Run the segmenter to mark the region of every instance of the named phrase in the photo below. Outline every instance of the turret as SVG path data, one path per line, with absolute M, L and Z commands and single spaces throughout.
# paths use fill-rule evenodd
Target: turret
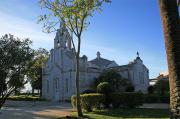
M 99 51 L 98 51 L 96 55 L 97 55 L 97 59 L 100 59 L 100 55 L 101 55 Z
M 139 54 L 139 52 L 137 52 L 137 56 L 135 60 L 135 62 L 139 63 L 143 63 L 143 62 L 140 57 Z
M 66 48 L 71 49 L 71 45 L 72 35 L 71 37 L 68 31 L 63 23 L 64 22 L 61 22 L 60 27 L 61 28 L 57 30 L 55 39 L 54 40 L 54 47 L 55 49 L 61 47 L 62 48 Z

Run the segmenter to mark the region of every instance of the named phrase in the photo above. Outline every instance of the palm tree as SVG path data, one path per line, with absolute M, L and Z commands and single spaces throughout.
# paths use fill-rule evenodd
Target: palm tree
M 180 24 L 178 8 L 177 0 L 159 0 L 159 4 L 162 21 L 164 35 L 166 51 L 168 64 L 169 74 L 170 92 L 170 117 L 171 119 L 175 119 L 180 118 Z

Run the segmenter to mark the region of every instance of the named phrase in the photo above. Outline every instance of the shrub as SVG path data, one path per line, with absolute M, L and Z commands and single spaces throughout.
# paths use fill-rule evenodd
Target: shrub
M 131 82 L 129 79 L 127 79 L 123 78 L 118 72 L 117 70 L 113 69 L 107 69 L 109 70 L 104 70 L 100 75 L 95 81 L 95 85 L 96 87 L 102 82 L 108 82 L 110 84 L 111 88 L 113 91 L 114 92 L 125 91 L 125 88 L 132 83 Z
M 76 108 L 76 95 L 72 95 L 71 98 L 71 104 L 73 108 Z
M 132 85 L 128 85 L 125 90 L 127 92 L 134 92 L 135 90 L 134 86 Z
M 162 96 L 164 96 L 168 91 L 169 93 L 169 81 L 167 80 L 158 80 L 156 84 L 154 86 L 155 91 L 161 95 Z
M 98 93 L 107 94 L 111 93 L 112 91 L 110 84 L 107 82 L 104 82 L 100 83 L 97 87 L 97 91 Z
M 17 101 L 42 101 L 44 100 L 37 96 L 30 96 L 24 95 L 20 95 L 18 96 L 14 96 L 8 97 L 8 100 Z
M 82 108 L 83 108 L 88 111 L 92 111 L 93 108 L 99 108 L 100 107 L 100 103 L 104 102 L 104 95 L 103 94 L 99 94 L 96 93 L 92 94 L 87 94 L 81 95 L 81 102 Z
M 109 107 L 111 99 L 110 96 L 110 94 L 112 91 L 110 84 L 107 82 L 104 82 L 100 83 L 97 87 L 97 92 L 105 95 L 105 99 L 103 103 L 103 104 L 107 109 Z
M 86 90 L 81 93 L 84 94 L 96 93 L 96 91 L 92 90 Z
M 137 92 L 125 92 L 121 93 L 115 93 L 111 94 L 112 101 L 111 99 L 112 105 L 115 109 L 116 108 L 121 107 L 119 106 L 125 107 L 134 108 L 143 104 L 143 93 Z
M 149 95 L 145 95 L 144 102 L 147 103 L 169 103 L 170 102 L 170 98 L 169 95 L 162 96 L 158 94 L 147 94 Z
M 100 108 L 100 104 L 105 101 L 103 100 L 105 99 L 103 94 L 93 93 L 91 94 L 84 94 L 80 96 L 81 100 L 81 104 L 82 108 L 89 112 L 93 110 L 93 108 Z M 73 107 L 76 107 L 76 96 L 72 96 L 71 98 L 71 102 Z
M 149 86 L 148 89 L 148 94 L 153 94 L 154 92 L 154 87 L 153 86 Z
M 161 103 L 170 103 L 170 97 L 166 96 L 162 96 L 160 97 Z
M 156 94 L 147 94 L 149 95 L 145 95 L 144 102 L 147 103 L 160 103 L 160 100 L 158 95 Z

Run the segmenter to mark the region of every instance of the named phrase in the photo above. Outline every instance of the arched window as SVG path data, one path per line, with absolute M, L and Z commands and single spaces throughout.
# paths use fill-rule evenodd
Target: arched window
M 53 52 L 51 52 L 51 57 L 50 58 L 52 63 L 53 61 Z
M 56 92 L 58 92 L 59 86 L 59 82 L 57 78 L 56 80 Z
M 47 95 L 49 92 L 49 81 L 47 79 Z
M 68 92 L 68 79 L 66 77 L 66 92 Z

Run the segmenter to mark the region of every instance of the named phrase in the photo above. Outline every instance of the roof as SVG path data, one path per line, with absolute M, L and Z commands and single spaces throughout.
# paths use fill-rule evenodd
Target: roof
M 115 61 L 111 61 L 103 58 L 97 58 L 95 59 L 94 59 L 90 61 L 89 62 L 93 64 L 97 64 L 96 65 L 101 67 L 102 66 L 107 66 Z
M 122 70 L 120 71 L 125 70 L 127 70 L 131 65 L 126 64 L 128 65 L 124 65 L 113 67 L 111 68 L 114 69 L 115 69 L 119 71 Z

